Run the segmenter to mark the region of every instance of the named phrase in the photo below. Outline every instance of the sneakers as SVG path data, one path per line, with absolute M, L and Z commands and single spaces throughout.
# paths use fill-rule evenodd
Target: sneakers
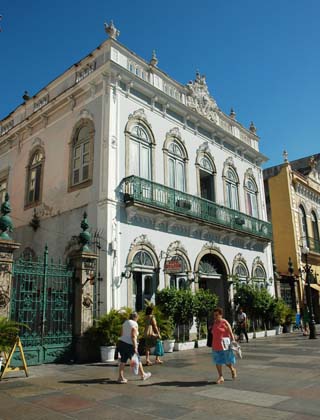
M 144 374 L 141 378 L 141 380 L 146 381 L 144 380 L 148 380 L 151 376 L 152 375 L 151 372 L 146 372 L 148 373 L 144 373 Z
M 121 384 L 125 384 L 129 381 L 128 380 L 124 378 L 122 380 L 121 378 L 116 381 Z

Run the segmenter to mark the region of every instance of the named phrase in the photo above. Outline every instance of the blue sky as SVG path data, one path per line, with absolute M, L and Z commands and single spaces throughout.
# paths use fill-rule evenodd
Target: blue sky
M 120 1 L 116 2 L 95 0 L 87 1 L 1 0 L 0 11 L 2 15 L 0 38 L 0 119 L 7 115 L 22 102 L 21 98 L 25 90 L 33 95 L 74 63 L 85 56 L 107 38 L 102 24 L 112 19 L 121 32 L 119 41 L 145 59 L 150 59 L 153 48 L 157 52 L 159 67 L 175 79 L 184 84 L 194 78 L 196 68 L 206 75 L 210 92 L 224 112 L 229 113 L 231 106 L 235 109 L 238 121 L 248 128 L 252 119 L 261 138 L 260 151 L 269 157 L 266 167 L 282 162 L 282 150 L 287 149 L 290 160 L 319 152 L 319 115 L 318 102 L 320 86 L 319 78 L 320 72 L 320 0 L 207 0 L 200 2 L 187 0 L 169 1 Z

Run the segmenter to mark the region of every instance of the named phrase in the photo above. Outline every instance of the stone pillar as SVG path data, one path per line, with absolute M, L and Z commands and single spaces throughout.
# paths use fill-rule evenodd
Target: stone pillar
M 94 282 L 96 281 L 96 267 L 97 255 L 90 252 L 80 250 L 80 251 L 73 253 L 70 258 L 70 262 L 74 268 L 75 272 L 74 281 L 74 309 L 73 330 L 73 334 L 75 342 L 75 352 L 77 362 L 82 362 L 90 360 L 93 356 L 90 355 L 90 346 L 84 334 L 87 329 L 93 325 Z
M 13 263 L 13 252 L 19 248 L 20 244 L 16 243 L 11 240 L 0 239 L 0 317 L 10 318 L 10 303 L 12 283 Z
M 92 252 L 89 247 L 91 236 L 87 219 L 87 215 L 85 212 L 81 224 L 82 231 L 78 237 L 81 244 L 80 250 L 73 252 L 70 256 L 70 262 L 75 271 L 74 280 L 74 307 L 73 334 L 75 346 L 75 357 L 78 362 L 85 362 L 95 357 L 90 352 L 92 348 L 85 335 L 86 330 L 93 325 L 94 283 L 96 280 L 96 271 L 97 255 Z

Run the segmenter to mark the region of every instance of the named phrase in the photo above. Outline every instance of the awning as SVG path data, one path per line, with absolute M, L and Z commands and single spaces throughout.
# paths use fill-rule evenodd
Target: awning
M 320 285 L 316 284 L 310 284 L 311 287 L 319 292 L 320 292 Z

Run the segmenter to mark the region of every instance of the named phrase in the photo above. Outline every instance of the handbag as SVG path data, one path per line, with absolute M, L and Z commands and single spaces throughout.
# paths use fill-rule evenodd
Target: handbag
M 159 335 L 155 333 L 154 330 L 152 322 L 152 318 L 151 317 L 149 325 L 146 326 L 144 334 L 145 337 L 157 338 L 158 336 Z
M 162 340 L 158 339 L 156 343 L 154 354 L 156 356 L 162 356 L 164 355 L 164 351 L 163 344 Z
M 233 341 L 232 343 L 231 341 L 230 348 L 233 352 L 235 356 L 238 356 L 241 360 L 242 358 L 242 351 L 240 345 L 236 342 Z

